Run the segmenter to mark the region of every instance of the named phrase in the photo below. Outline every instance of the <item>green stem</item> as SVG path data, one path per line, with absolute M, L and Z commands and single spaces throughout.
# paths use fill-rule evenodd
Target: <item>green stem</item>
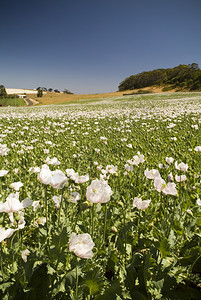
M 58 228 L 60 226 L 61 212 L 61 211 L 63 204 L 63 191 L 62 189 L 61 200 L 59 208 L 59 212 L 58 223 Z
M 45 206 L 46 222 L 47 238 L 47 248 L 48 254 L 50 253 L 50 249 L 49 236 L 49 223 L 48 212 L 48 208 L 47 193 L 47 187 L 45 187 Z
M 91 235 L 93 241 L 94 229 L 94 204 L 93 202 L 91 209 Z
M 2 242 L 1 244 L 1 272 L 3 280 L 4 283 L 5 279 L 4 272 L 3 263 L 3 257 L 2 252 L 3 254 L 2 246 Z
M 76 285 L 75 298 L 77 300 L 78 298 L 78 262 L 76 258 Z
M 105 205 L 105 214 L 104 223 L 104 227 L 103 240 L 105 244 L 106 229 L 107 225 L 107 202 Z

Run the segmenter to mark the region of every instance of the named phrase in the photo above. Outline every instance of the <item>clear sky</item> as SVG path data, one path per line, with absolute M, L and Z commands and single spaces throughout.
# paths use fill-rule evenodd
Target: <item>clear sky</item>
M 35 88 L 39 86 L 56 89 L 62 91 L 66 88 L 75 93 L 93 93 L 117 91 L 119 83 L 129 76 L 134 74 L 159 68 L 170 68 L 182 64 L 198 63 L 201 69 L 201 0 L 7 0 L 0 3 L 0 83 L 9 88 Z

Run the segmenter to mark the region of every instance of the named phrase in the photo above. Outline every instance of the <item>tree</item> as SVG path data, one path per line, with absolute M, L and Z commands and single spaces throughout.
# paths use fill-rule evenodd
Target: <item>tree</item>
M 73 94 L 73 93 L 66 89 L 64 89 L 63 93 L 66 94 Z
M 188 65 L 191 69 L 196 70 L 200 70 L 199 65 L 197 63 L 193 63 Z
M 2 85 L 0 85 L 0 97 L 3 97 L 7 95 L 7 93 L 5 87 Z
M 61 92 L 57 89 L 55 89 L 54 91 L 55 93 L 59 93 Z
M 54 90 L 51 88 L 49 88 L 48 91 L 51 92 Z
M 39 88 L 37 95 L 37 97 L 42 97 L 43 95 L 43 91 L 40 89 Z

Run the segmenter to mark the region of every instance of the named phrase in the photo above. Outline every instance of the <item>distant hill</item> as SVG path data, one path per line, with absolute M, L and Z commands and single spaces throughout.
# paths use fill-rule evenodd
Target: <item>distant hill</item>
M 152 85 L 164 86 L 164 91 L 167 91 L 169 89 L 175 89 L 178 91 L 201 91 L 201 71 L 197 63 L 193 63 L 189 65 L 184 65 L 184 64 L 177 66 L 173 68 L 161 69 L 155 69 L 157 70 L 143 72 L 136 75 L 132 75 L 124 80 L 119 84 L 119 91 L 131 90 L 135 89 L 139 89 L 154 86 Z

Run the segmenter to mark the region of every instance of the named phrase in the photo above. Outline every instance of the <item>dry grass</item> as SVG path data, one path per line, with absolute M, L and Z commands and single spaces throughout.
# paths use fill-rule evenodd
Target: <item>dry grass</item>
M 95 99 L 113 97 L 119 97 L 124 95 L 122 94 L 127 94 L 136 92 L 139 90 L 137 89 L 133 90 L 131 90 L 120 92 L 105 93 L 99 94 L 65 94 L 61 93 L 47 92 L 47 94 L 43 94 L 43 98 L 38 98 L 37 95 L 28 95 L 30 98 L 39 102 L 39 104 L 43 105 L 56 104 L 72 101 L 87 99 Z M 163 88 L 163 87 L 154 86 L 152 87 L 147 87 L 140 90 L 150 90 L 154 93 L 161 93 Z M 171 90 L 167 92 L 173 92 L 176 90 Z

